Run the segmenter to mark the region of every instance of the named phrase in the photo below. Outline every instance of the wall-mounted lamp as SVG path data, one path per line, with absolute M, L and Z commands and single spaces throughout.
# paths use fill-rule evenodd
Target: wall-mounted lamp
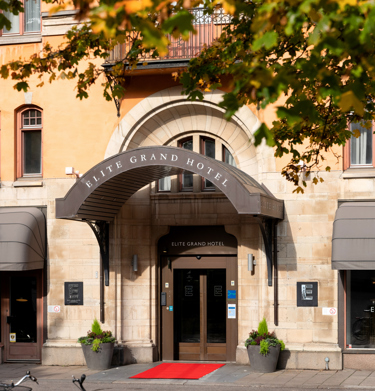
M 79 170 L 74 170 L 74 167 L 65 167 L 65 174 L 68 175 L 75 175 L 76 178 L 81 178 L 83 174 L 80 174 Z
M 138 257 L 137 255 L 133 255 L 132 260 L 132 268 L 135 273 L 138 269 Z
M 171 270 L 171 260 L 168 256 L 167 261 L 168 269 Z
M 165 255 L 168 251 L 168 248 L 166 247 L 165 248 L 164 247 L 162 251 Z
M 254 268 L 254 265 L 256 265 L 256 262 L 254 258 L 253 254 L 248 254 L 248 271 L 253 272 Z

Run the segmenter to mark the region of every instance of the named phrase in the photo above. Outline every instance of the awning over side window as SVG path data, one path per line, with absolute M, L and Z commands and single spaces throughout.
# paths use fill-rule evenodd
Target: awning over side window
M 44 214 L 38 209 L 34 207 L 26 207 L 24 208 L 0 208 L 0 271 L 15 271 L 39 269 L 43 268 L 46 255 L 46 223 Z
M 344 202 L 337 210 L 333 226 L 332 247 L 332 269 L 341 270 L 375 270 L 375 202 Z

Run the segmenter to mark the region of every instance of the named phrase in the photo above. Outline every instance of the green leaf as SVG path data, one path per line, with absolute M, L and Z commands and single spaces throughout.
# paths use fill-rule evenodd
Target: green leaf
M 259 38 L 254 41 L 252 47 L 253 51 L 257 51 L 263 47 L 263 46 L 268 50 L 277 45 L 278 39 L 278 33 L 275 31 L 268 31 Z
M 275 141 L 273 135 L 268 128 L 263 122 L 259 128 L 258 128 L 254 134 L 254 145 L 256 146 L 260 145 L 263 139 L 265 139 L 267 145 L 272 147 L 275 145 Z
M 166 33 L 173 34 L 177 38 L 180 32 L 183 37 L 187 38 L 190 32 L 194 31 L 193 27 L 192 22 L 194 18 L 193 14 L 186 10 L 183 10 L 172 16 L 163 24 L 162 28 Z
M 350 112 L 354 108 L 355 112 L 361 116 L 363 116 L 364 112 L 364 105 L 357 97 L 354 93 L 353 91 L 349 90 L 341 95 L 338 105 L 342 110 L 344 112 Z

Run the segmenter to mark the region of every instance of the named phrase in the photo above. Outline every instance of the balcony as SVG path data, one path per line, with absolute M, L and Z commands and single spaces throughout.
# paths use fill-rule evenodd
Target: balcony
M 210 44 L 221 35 L 223 28 L 229 24 L 231 19 L 230 15 L 224 13 L 223 9 L 219 8 L 211 15 L 206 15 L 201 7 L 189 10 L 194 16 L 194 26 L 196 34 L 190 33 L 189 40 L 185 41 L 181 39 L 176 39 L 170 35 L 167 36 L 170 42 L 168 55 L 161 57 L 153 58 L 147 55 L 139 60 L 141 62 L 146 61 L 149 63 L 153 61 L 158 62 L 166 62 L 179 60 L 186 61 L 199 55 L 204 46 Z M 128 33 L 129 38 L 125 43 L 117 45 L 111 52 L 109 57 L 106 62 L 108 64 L 126 59 L 126 55 L 130 50 L 133 42 L 137 37 L 137 32 Z

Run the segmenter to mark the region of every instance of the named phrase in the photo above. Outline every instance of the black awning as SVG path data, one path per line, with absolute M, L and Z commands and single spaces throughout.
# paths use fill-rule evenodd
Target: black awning
M 375 270 L 375 201 L 373 202 L 346 202 L 339 206 L 337 210 L 333 226 L 332 245 L 332 269 L 341 270 Z
M 22 208 L 0 208 L 0 271 L 16 271 L 42 269 L 46 258 L 46 222 L 45 217 L 40 209 L 33 207 L 26 207 Z
M 61 218 L 77 220 L 112 221 L 124 203 L 137 191 L 149 183 L 167 176 L 179 174 L 185 171 L 196 173 L 209 180 L 226 195 L 239 214 L 247 214 L 282 220 L 284 216 L 284 204 L 282 200 L 278 200 L 253 178 L 244 172 L 228 164 L 182 148 L 161 146 L 142 147 L 115 155 L 103 161 L 88 171 L 69 191 L 64 198 L 56 199 L 56 218 Z

